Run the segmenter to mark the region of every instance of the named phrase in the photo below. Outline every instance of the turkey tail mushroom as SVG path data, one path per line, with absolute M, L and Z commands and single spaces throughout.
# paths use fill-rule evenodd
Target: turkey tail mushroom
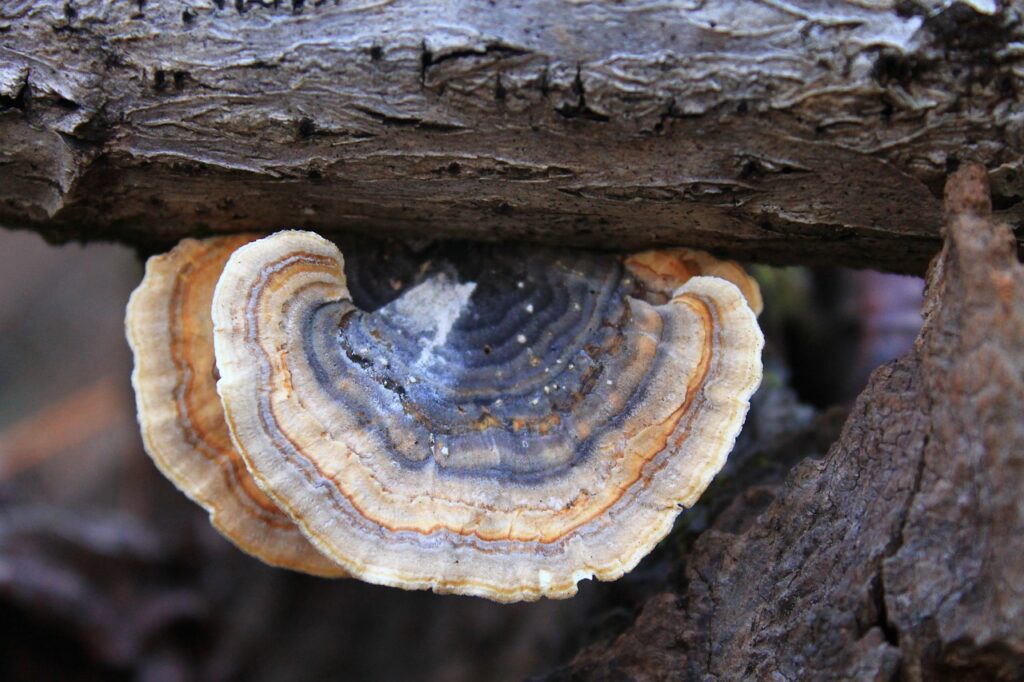
M 332 243 L 310 232 L 285 231 L 243 246 L 231 256 L 216 287 L 212 310 L 219 392 L 234 441 L 256 481 L 323 554 L 361 580 L 403 588 L 476 595 L 503 602 L 572 596 L 581 579 L 614 580 L 633 568 L 669 531 L 680 510 L 693 504 L 725 462 L 747 413 L 749 398 L 760 382 L 763 339 L 751 307 L 761 307 L 756 285 L 736 266 L 692 257 L 643 255 L 624 261 L 605 254 L 513 246 L 487 247 L 469 254 L 440 252 L 424 265 L 416 283 L 374 313 L 360 311 L 350 299 L 341 251 Z M 173 391 L 164 390 L 168 403 L 145 408 L 173 414 Z M 691 276 L 725 268 L 737 284 L 718 277 Z
M 168 253 L 148 259 L 144 280 L 132 294 L 126 312 L 126 335 L 134 355 L 133 383 L 144 447 L 157 466 L 179 489 L 209 512 L 212 524 L 236 546 L 269 564 L 327 577 L 345 576 L 344 569 L 314 549 L 292 522 L 255 483 L 231 440 L 217 393 L 210 308 L 216 283 L 232 251 L 256 238 L 249 234 L 200 240 L 186 239 Z

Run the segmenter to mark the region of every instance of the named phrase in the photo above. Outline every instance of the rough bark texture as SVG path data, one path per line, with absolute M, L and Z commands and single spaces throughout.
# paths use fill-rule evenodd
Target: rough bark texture
M 534 0 L 506 3 L 367 0 L 363 2 L 137 2 L 13 0 L 0 4 L 0 224 L 35 229 L 53 240 L 113 238 L 151 250 L 200 233 L 307 226 L 329 233 L 352 229 L 380 234 L 538 240 L 621 249 L 657 244 L 693 245 L 769 262 L 830 262 L 919 273 L 939 248 L 940 187 L 947 170 L 968 158 L 983 163 L 992 178 L 997 207 L 1017 227 L 1024 222 L 1024 54 L 1021 4 L 919 0 L 871 3 L 835 0 L 606 3 Z
M 593 646 L 552 678 L 619 679 L 895 679 L 1020 679 L 1024 672 L 1024 539 L 1024 507 L 1019 500 L 1024 484 L 1024 351 L 1024 275 L 1007 226 L 992 226 L 983 168 L 970 166 L 952 177 L 948 190 L 946 247 L 930 269 L 924 327 L 913 353 L 879 369 L 855 405 L 839 440 L 822 461 L 807 460 L 792 472 L 767 508 L 738 497 L 733 510 L 700 538 L 687 562 L 685 590 L 650 599 L 633 626 L 609 646 Z

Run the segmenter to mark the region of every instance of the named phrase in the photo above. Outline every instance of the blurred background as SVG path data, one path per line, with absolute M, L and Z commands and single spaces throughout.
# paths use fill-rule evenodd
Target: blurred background
M 472 598 L 403 592 L 349 580 L 329 581 L 272 569 L 236 550 L 210 527 L 205 514 L 162 478 L 143 451 L 136 425 L 130 382 L 131 358 L 123 333 L 124 305 L 142 274 L 141 260 L 127 248 L 108 245 L 52 247 L 34 234 L 0 230 L 0 680 L 130 680 L 516 680 L 555 671 L 585 645 L 598 645 L 628 625 L 647 596 L 681 587 L 686 548 L 701 531 L 727 510 L 729 500 L 749 482 L 778 480 L 800 458 L 822 455 L 841 425 L 844 409 L 865 384 L 871 369 L 909 349 L 920 325 L 921 279 L 865 272 L 753 267 L 765 293 L 766 376 L 731 462 L 699 505 L 682 515 L 675 531 L 632 573 L 616 583 L 585 584 L 573 600 L 503 606 Z

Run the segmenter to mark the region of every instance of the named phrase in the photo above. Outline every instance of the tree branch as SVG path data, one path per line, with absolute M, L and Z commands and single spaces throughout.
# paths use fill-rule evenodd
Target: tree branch
M 920 0 L 882 6 L 833 0 L 780 3 L 715 0 L 688 4 L 525 1 L 507 9 L 466 1 L 447 17 L 429 0 L 347 3 L 279 2 L 106 3 L 49 1 L 4 3 L 0 9 L 0 224 L 37 230 L 52 240 L 114 239 L 148 249 L 164 248 L 186 235 L 306 226 L 328 233 L 353 230 L 385 235 L 545 241 L 619 250 L 662 244 L 700 246 L 742 258 L 781 263 L 837 263 L 919 273 L 939 246 L 940 190 L 946 171 L 967 158 L 983 163 L 992 178 L 997 208 L 1017 227 L 1024 223 L 1024 147 L 1022 22 L 1019 5 L 1004 2 L 990 15 L 963 4 Z

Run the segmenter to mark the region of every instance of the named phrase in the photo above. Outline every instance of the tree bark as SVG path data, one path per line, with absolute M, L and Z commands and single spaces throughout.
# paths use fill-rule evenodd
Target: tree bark
M 1024 674 L 1024 596 L 1020 584 L 1024 571 L 1024 508 L 1019 501 L 1024 479 L 1024 352 L 1024 274 L 1008 227 L 991 223 L 984 169 L 973 165 L 953 176 L 948 189 L 945 248 L 930 268 L 924 326 L 913 353 L 878 369 L 855 405 L 839 439 L 823 460 L 805 460 L 775 490 L 770 506 L 744 495 L 699 540 L 686 562 L 686 585 L 680 594 L 666 593 L 649 601 L 634 625 L 609 646 L 592 646 L 552 679 L 896 679 L 1020 679 Z
M 525 0 L 506 7 L 465 1 L 439 7 L 429 0 L 337 2 L 213 2 L 172 3 L 17 0 L 0 5 L 0 224 L 37 230 L 52 240 L 114 239 L 148 249 L 164 248 L 186 235 L 305 226 L 327 233 L 355 230 L 380 235 L 541 241 L 620 250 L 667 244 L 703 247 L 741 258 L 780 263 L 834 263 L 920 273 L 939 246 L 941 184 L 948 170 L 969 159 L 983 163 L 993 183 L 996 207 L 1015 227 L 1024 224 L 1024 49 L 1020 4 L 919 0 L 877 4 L 835 0 L 604 3 Z

